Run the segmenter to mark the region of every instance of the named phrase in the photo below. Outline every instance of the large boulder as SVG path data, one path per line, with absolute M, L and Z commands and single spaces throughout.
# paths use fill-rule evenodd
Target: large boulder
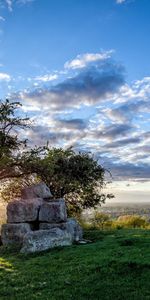
M 73 218 L 69 218 L 68 220 L 67 218 L 67 222 L 57 223 L 40 223 L 39 225 L 39 229 L 44 230 L 48 230 L 54 228 L 58 228 L 62 230 L 66 230 L 72 237 L 72 241 L 76 241 L 82 240 L 83 236 L 83 231 L 81 227 L 78 222 L 74 219 Z
M 31 231 L 30 226 L 30 225 L 26 223 L 18 224 L 3 224 L 1 230 L 1 236 L 2 244 L 5 245 L 16 245 L 16 244 L 21 246 L 23 241 L 24 235 Z
M 49 199 L 53 197 L 50 190 L 46 185 L 44 182 L 42 182 L 37 184 L 31 185 L 33 186 L 25 187 L 26 188 L 22 189 L 21 194 L 21 198 L 25 200 L 34 198 L 38 198 Z
M 59 199 L 54 201 L 48 202 L 46 202 L 41 205 L 39 213 L 39 221 L 42 222 L 57 223 L 61 222 L 65 222 L 67 220 L 67 216 L 66 207 L 64 199 Z
M 59 229 L 60 228 L 55 228 L 48 230 L 44 230 L 32 231 L 28 233 L 24 236 L 23 245 L 21 251 L 21 253 L 31 253 L 43 251 L 49 249 L 60 246 L 68 246 L 72 244 L 72 238 L 70 234 L 67 231 Z
M 42 202 L 41 201 L 36 199 L 32 199 L 32 202 L 31 200 L 27 201 L 21 201 L 15 200 L 11 202 L 8 203 L 7 210 L 7 222 L 10 223 L 16 223 L 31 222 L 35 221 L 38 219 L 39 209 Z

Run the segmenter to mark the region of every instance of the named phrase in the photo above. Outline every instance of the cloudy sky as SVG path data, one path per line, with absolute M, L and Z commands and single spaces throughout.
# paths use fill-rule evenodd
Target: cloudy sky
M 35 122 L 32 129 L 22 133 L 34 144 L 41 145 L 49 140 L 49 145 L 65 147 L 72 146 L 77 150 L 92 152 L 102 165 L 112 172 L 113 182 L 109 189 L 116 194 L 116 201 L 149 201 L 150 187 L 150 82 L 150 63 L 149 59 L 150 47 L 150 0 L 144 0 L 24 0 L 0 0 L 0 98 L 8 98 L 21 101 L 23 105 L 21 114 L 26 114 Z

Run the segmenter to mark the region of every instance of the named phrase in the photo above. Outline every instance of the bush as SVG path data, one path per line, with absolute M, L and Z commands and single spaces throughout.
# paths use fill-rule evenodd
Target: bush
M 125 216 L 120 216 L 114 223 L 114 227 L 118 229 L 125 228 L 143 228 L 147 227 L 148 223 L 146 219 L 145 218 L 138 215 L 123 215 Z
M 93 224 L 95 228 L 98 228 L 102 230 L 105 228 L 111 227 L 111 223 L 109 215 L 105 214 L 101 212 L 96 211 L 94 215 L 94 217 L 92 221 L 92 225 Z

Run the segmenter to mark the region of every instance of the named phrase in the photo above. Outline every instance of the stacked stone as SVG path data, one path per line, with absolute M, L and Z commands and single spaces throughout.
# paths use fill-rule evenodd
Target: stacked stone
M 2 225 L 1 233 L 1 237 L 3 245 L 19 245 L 21 249 L 21 253 L 29 253 L 46 250 L 54 247 L 71 245 L 74 242 L 76 242 L 82 239 L 82 230 L 80 226 L 76 220 L 72 218 L 67 218 L 66 206 L 64 199 L 60 199 L 52 200 L 52 195 L 48 187 L 44 183 L 40 183 L 22 190 L 21 200 L 15 200 L 10 202 L 7 207 L 7 224 Z

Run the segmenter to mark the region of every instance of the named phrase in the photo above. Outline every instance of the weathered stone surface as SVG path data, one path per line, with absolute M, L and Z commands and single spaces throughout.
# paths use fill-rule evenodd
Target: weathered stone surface
M 72 238 L 70 234 L 66 231 L 65 230 L 61 230 L 58 228 L 52 228 L 54 229 L 46 230 L 41 230 L 35 231 L 28 233 L 24 236 L 23 245 L 22 250 L 21 248 L 21 253 L 31 253 L 43 251 L 48 249 L 60 246 L 67 246 L 72 244 Z
M 46 202 L 41 205 L 39 213 L 39 221 L 53 223 L 65 222 L 67 219 L 67 215 L 65 201 L 63 199 L 59 199 L 59 200 L 52 201 L 50 202 Z
M 67 230 L 67 232 L 71 234 L 72 238 L 72 241 L 77 241 L 81 240 L 83 236 L 83 232 L 81 227 L 78 222 L 74 219 L 73 218 L 69 218 L 68 220 L 67 218 L 67 222 L 57 223 L 41 223 L 39 224 L 39 228 L 43 230 L 48 230 L 54 228 L 58 228 L 62 230 Z
M 39 223 L 39 229 L 42 230 L 48 230 L 54 228 L 58 228 L 62 230 L 66 230 L 67 228 L 67 222 L 62 222 L 60 223 Z
M 2 227 L 1 232 L 1 236 L 2 244 L 5 245 L 11 245 L 15 244 L 22 245 L 23 239 L 25 234 L 31 231 L 30 226 L 30 225 L 26 223 L 18 224 L 3 224 Z
M 41 202 L 35 199 L 34 201 L 20 201 L 16 200 L 9 203 L 7 207 L 7 222 L 10 223 L 16 223 L 31 222 L 37 220 L 40 206 L 41 204 Z
M 23 189 L 22 188 L 21 194 L 21 198 L 25 200 L 35 198 L 39 198 L 48 199 L 53 197 L 50 190 L 46 185 L 46 184 L 42 182 L 37 184 L 36 184 L 29 187 L 27 187 Z
M 76 242 L 82 239 L 83 237 L 83 231 L 81 227 L 77 221 L 73 218 L 69 218 L 67 221 L 67 225 L 66 229 L 68 233 L 70 233 L 73 239 L 73 241 L 77 241 Z

